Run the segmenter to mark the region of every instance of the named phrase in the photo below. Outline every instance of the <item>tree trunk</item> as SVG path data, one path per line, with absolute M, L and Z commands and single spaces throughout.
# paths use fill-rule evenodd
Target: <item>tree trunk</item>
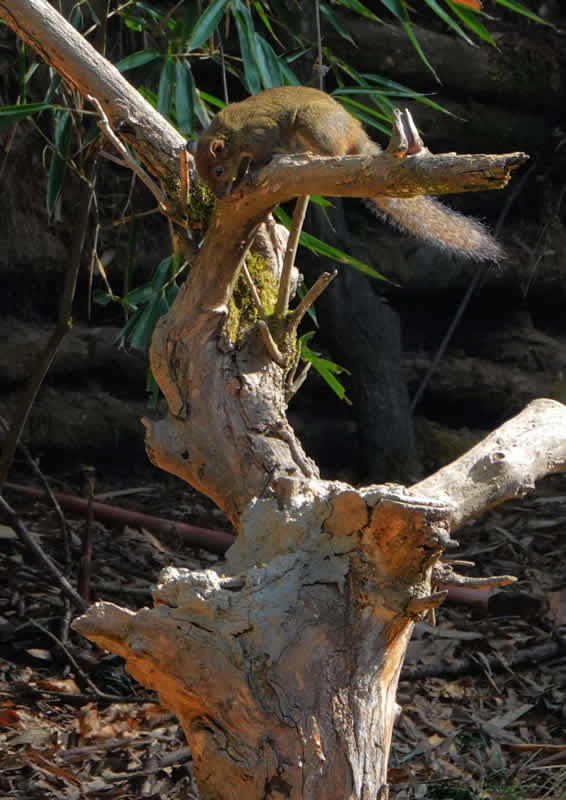
M 438 583 L 468 582 L 440 560 L 453 529 L 467 517 L 504 498 L 524 492 L 539 475 L 564 468 L 566 444 L 560 433 L 566 423 L 565 407 L 541 400 L 454 464 L 416 487 L 370 486 L 361 489 L 319 479 L 316 465 L 304 452 L 285 416 L 286 403 L 295 385 L 297 313 L 264 316 L 234 338 L 227 308 L 248 250 L 262 225 L 264 266 L 278 276 L 282 240 L 268 218 L 273 205 L 300 195 L 367 196 L 410 196 L 503 186 L 524 155 L 403 157 L 403 131 L 397 119 L 391 151 L 374 157 L 310 158 L 305 154 L 273 160 L 243 190 L 217 202 L 204 243 L 169 313 L 157 325 L 151 348 L 151 367 L 169 406 L 167 418 L 146 423 L 146 447 L 151 460 L 210 496 L 228 514 L 239 534 L 222 568 L 200 572 L 166 569 L 155 592 L 155 607 L 134 613 L 107 603 L 97 604 L 76 622 L 76 628 L 105 647 L 124 656 L 133 675 L 158 691 L 163 702 L 177 713 L 193 751 L 196 778 L 202 798 L 319 798 L 356 800 L 387 797 L 387 761 L 396 709 L 395 694 L 399 673 L 414 621 L 440 604 L 446 593 L 434 591 Z M 134 94 L 116 71 L 105 69 L 73 27 L 63 24 L 44 0 L 0 0 L 0 14 L 82 91 L 93 94 L 148 168 L 158 175 L 174 175 L 181 140 L 169 127 L 161 140 L 155 131 L 155 112 L 140 100 L 134 127 L 123 116 L 133 112 Z M 494 578 L 491 585 L 504 585 L 512 578 Z M 331 279 L 319 278 L 319 289 Z
M 445 592 L 434 591 L 439 582 L 480 586 L 482 579 L 465 579 L 439 558 L 446 547 L 455 545 L 449 534 L 465 520 L 505 498 L 522 495 L 542 475 L 563 469 L 566 458 L 566 406 L 540 399 L 454 463 L 414 487 L 372 486 L 357 490 L 344 484 L 300 477 L 278 477 L 263 494 L 250 500 L 242 518 L 241 532 L 221 568 L 197 572 L 167 567 L 154 593 L 155 607 L 134 613 L 108 603 L 97 603 L 74 626 L 101 646 L 126 658 L 128 670 L 143 684 L 158 690 L 162 703 L 176 712 L 193 752 L 195 775 L 202 799 L 231 800 L 235 797 L 352 800 L 387 797 L 387 765 L 392 729 L 397 713 L 395 694 L 401 666 L 414 621 L 443 602 Z M 514 579 L 501 575 L 483 586 L 505 585 Z

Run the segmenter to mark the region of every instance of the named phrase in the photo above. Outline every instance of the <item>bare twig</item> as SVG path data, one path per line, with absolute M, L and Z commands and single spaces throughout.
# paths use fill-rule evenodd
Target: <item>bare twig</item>
M 10 523 L 20 538 L 24 543 L 34 554 L 38 560 L 55 580 L 63 591 L 78 608 L 84 611 L 88 608 L 88 604 L 83 599 L 75 590 L 56 565 L 40 546 L 31 532 L 25 526 L 17 514 L 0 494 L 0 507 L 7 515 Z
M 286 395 L 288 401 L 301 387 L 305 381 L 312 364 L 309 360 L 303 366 L 297 378 L 294 378 L 295 370 L 294 370 L 288 382 Z
M 267 323 L 259 320 L 258 325 L 261 336 L 267 351 L 272 360 L 280 366 L 285 368 L 286 364 L 285 359 L 281 353 L 275 341 L 272 336 Z
M 0 464 L 0 491 L 6 479 L 19 441 L 30 411 L 38 392 L 64 338 L 72 326 L 72 309 L 87 227 L 90 205 L 93 192 L 93 183 L 96 172 L 96 161 L 89 166 L 87 175 L 80 185 L 80 192 L 69 262 L 66 271 L 63 292 L 60 300 L 57 325 L 37 363 L 21 398 L 13 418 L 9 434 L 7 434 L 4 450 Z
M 20 441 L 18 445 L 32 469 L 42 484 L 53 506 L 59 520 L 62 536 L 64 551 L 65 563 L 67 567 L 70 563 L 70 540 L 68 528 L 62 509 L 46 477 L 40 468 L 38 463 L 33 457 L 26 445 Z M 9 431 L 9 425 L 3 417 L 0 417 L 0 423 L 6 431 Z
M 12 691 L 0 691 L 0 697 L 5 697 L 15 699 L 21 704 L 27 699 L 34 702 L 39 698 L 44 702 L 64 703 L 74 706 L 79 706 L 94 702 L 103 702 L 136 703 L 141 704 L 151 702 L 155 702 L 155 696 L 149 695 L 142 695 L 134 697 L 128 695 L 124 695 L 101 693 L 69 693 L 46 690 L 35 687 L 28 687 L 25 694 L 16 689 Z
M 292 269 L 294 265 L 296 253 L 303 224 L 310 197 L 307 195 L 297 198 L 292 219 L 291 227 L 280 281 L 279 290 L 275 311 L 276 314 L 281 316 L 287 313 L 290 298 Z
M 255 306 L 263 321 L 264 319 L 265 321 L 266 315 L 255 285 L 245 262 L 243 262 L 241 271 L 251 296 Z
M 424 613 L 440 606 L 445 600 L 448 595 L 448 591 L 438 591 L 426 596 L 418 597 L 412 597 L 406 607 L 406 612 L 408 616 L 419 616 Z
M 453 567 L 459 563 L 468 566 L 468 562 L 462 562 L 452 561 L 450 562 L 439 562 L 433 569 L 432 577 L 433 583 L 454 586 L 463 586 L 471 589 L 484 590 L 506 586 L 516 582 L 517 578 L 510 575 L 479 577 L 466 576 L 455 572 Z
M 507 586 L 517 581 L 516 577 L 508 575 L 500 576 L 476 577 L 467 576 L 456 574 L 452 574 L 449 579 L 443 578 L 442 583 L 448 585 L 463 586 L 470 589 L 485 590 Z
M 80 676 L 83 680 L 95 693 L 97 695 L 103 694 L 89 676 L 81 667 L 63 642 L 57 637 L 46 627 L 40 623 L 34 620 L 30 620 L 30 623 L 45 634 L 49 638 L 60 648 L 73 668 L 76 674 Z
M 490 655 L 485 657 L 485 663 L 472 659 L 456 659 L 449 664 L 442 664 L 436 663 L 417 666 L 404 666 L 401 676 L 401 681 L 410 681 L 421 680 L 428 677 L 453 678 L 480 672 L 485 669 L 486 664 L 493 672 L 512 670 L 524 665 L 531 666 L 538 662 L 550 659 L 564 652 L 564 648 L 553 642 L 533 647 L 521 649 L 516 654 L 508 663 L 503 662 L 499 654 Z
M 330 273 L 326 272 L 321 274 L 315 283 L 310 288 L 290 317 L 289 332 L 295 333 L 302 319 L 309 309 L 320 295 L 337 275 L 337 269 Z
M 92 558 L 92 523 L 94 518 L 93 503 L 95 476 L 95 471 L 93 466 L 85 466 L 83 469 L 87 492 L 87 514 L 81 537 L 82 541 L 82 548 L 78 584 L 78 591 L 87 603 L 90 599 L 90 582 Z
M 183 203 L 187 202 L 189 191 L 188 166 L 188 157 L 187 150 L 184 148 L 180 150 L 179 157 L 180 179 L 180 186 L 179 190 L 180 198 Z
M 317 64 L 316 66 L 318 71 L 319 85 L 319 89 L 324 90 L 324 80 L 325 70 L 323 66 L 322 36 L 321 33 L 320 6 L 320 0 L 315 0 L 315 16 L 316 32 L 317 54 Z
M 87 98 L 95 107 L 100 115 L 99 126 L 119 152 L 125 162 L 124 166 L 128 166 L 140 179 L 152 193 L 157 200 L 160 210 L 167 213 L 167 202 L 165 196 L 155 182 L 141 166 L 131 155 L 125 146 L 111 128 L 108 118 L 100 103 L 97 98 L 92 95 L 88 94 Z

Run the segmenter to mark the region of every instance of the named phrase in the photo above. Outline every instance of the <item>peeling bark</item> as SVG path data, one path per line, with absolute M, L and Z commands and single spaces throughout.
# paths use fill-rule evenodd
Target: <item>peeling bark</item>
M 203 799 L 230 800 L 235 797 L 313 799 L 322 797 L 353 800 L 387 796 L 387 766 L 392 728 L 398 712 L 395 696 L 401 666 L 414 621 L 439 605 L 447 593 L 435 591 L 439 581 L 460 578 L 440 559 L 445 548 L 456 546 L 449 533 L 481 508 L 526 492 L 538 477 L 566 468 L 566 407 L 553 401 L 537 400 L 459 460 L 410 489 L 392 485 L 353 488 L 345 484 L 302 478 L 279 478 L 264 497 L 251 499 L 242 517 L 241 532 L 221 567 L 200 572 L 167 568 L 154 592 L 155 607 L 134 613 L 107 603 L 97 603 L 74 626 L 101 646 L 125 657 L 128 670 L 142 683 L 157 690 L 163 703 L 175 711 L 186 733 L 195 761 L 195 776 Z M 490 586 L 511 583 L 511 576 L 498 576 L 485 583 Z
M 453 529 L 472 513 L 528 489 L 539 475 L 564 468 L 566 407 L 540 400 L 458 461 L 411 489 L 391 485 L 356 488 L 341 483 L 322 481 L 286 419 L 289 373 L 293 371 L 292 315 L 268 320 L 287 366 L 273 362 L 256 324 L 234 345 L 225 333 L 228 304 L 246 253 L 274 205 L 298 195 L 402 196 L 493 188 L 506 185 L 512 169 L 524 160 L 523 154 L 471 156 L 402 156 L 398 128 L 390 151 L 373 157 L 328 159 L 299 156 L 275 159 L 237 193 L 217 203 L 205 241 L 169 313 L 158 323 L 151 347 L 151 365 L 170 409 L 166 419 L 146 424 L 146 447 L 152 460 L 208 495 L 224 509 L 240 533 L 221 568 L 196 573 L 170 567 L 163 572 L 154 594 L 155 607 L 135 613 L 99 602 L 75 622 L 76 629 L 127 660 L 128 669 L 178 714 L 193 753 L 201 798 L 386 799 L 387 769 L 398 677 L 414 621 L 438 606 L 445 594 L 435 589 L 445 572 L 441 559 Z M 64 27 L 44 0 L 0 0 L 0 14 L 78 89 L 97 98 L 117 133 L 129 141 L 147 167 L 159 175 L 173 176 L 181 138 L 172 132 L 103 60 L 94 62 L 88 45 L 70 26 Z M 274 275 L 281 262 L 281 243 L 265 251 Z M 504 585 L 511 577 L 492 578 L 491 585 Z

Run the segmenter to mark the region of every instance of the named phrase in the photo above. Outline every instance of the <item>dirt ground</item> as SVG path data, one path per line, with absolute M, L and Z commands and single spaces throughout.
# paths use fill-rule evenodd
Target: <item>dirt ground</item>
M 474 561 L 470 575 L 513 574 L 520 580 L 510 588 L 460 596 L 454 591 L 437 615 L 436 626 L 417 624 L 401 679 L 398 699 L 403 709 L 395 728 L 390 766 L 391 800 L 564 800 L 566 796 L 566 546 L 566 476 L 553 476 L 540 483 L 535 494 L 501 506 L 459 532 L 460 551 L 450 556 Z M 74 610 L 7 522 L 0 517 L 0 797 L 4 800 L 78 800 L 96 798 L 179 800 L 199 797 L 191 773 L 191 754 L 176 719 L 124 671 L 121 660 L 93 646 L 69 628 Z M 162 567 L 172 564 L 196 568 L 219 562 L 219 557 L 173 537 L 123 525 L 91 522 L 93 549 L 90 589 L 93 599 L 105 599 L 133 609 L 151 604 L 151 589 Z M 226 519 L 208 500 L 150 465 L 118 474 L 97 469 L 95 492 L 104 502 L 209 528 L 228 529 Z M 70 535 L 71 559 L 66 569 L 60 520 L 52 507 L 7 488 L 5 498 L 76 588 L 85 521 L 64 511 Z M 80 495 L 84 489 L 79 471 L 72 469 L 53 480 L 54 490 Z M 23 467 L 10 480 L 30 487 L 35 481 Z

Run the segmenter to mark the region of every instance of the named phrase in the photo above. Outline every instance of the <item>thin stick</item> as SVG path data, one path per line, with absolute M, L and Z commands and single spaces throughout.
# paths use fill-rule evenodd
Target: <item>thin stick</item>
M 260 321 L 258 324 L 261 335 L 265 346 L 270 356 L 275 363 L 282 367 L 286 367 L 286 362 L 270 332 L 268 325 L 265 321 Z
M 325 70 L 323 66 L 322 41 L 321 31 L 320 8 L 320 0 L 315 0 L 315 16 L 316 30 L 317 52 L 317 60 L 319 84 L 319 89 L 323 91 L 324 89 L 324 82 Z
M 242 263 L 242 274 L 252 297 L 255 306 L 263 321 L 266 319 L 266 315 L 253 280 L 245 263 Z
M 288 384 L 286 392 L 286 399 L 289 400 L 296 394 L 306 380 L 307 376 L 312 365 L 312 362 L 306 362 L 301 370 L 301 371 L 296 379 L 294 379 L 294 373 Z
M 309 309 L 338 273 L 335 269 L 332 273 L 325 272 L 321 274 L 315 283 L 310 288 L 297 307 L 293 312 L 291 316 L 289 328 L 289 333 L 295 333 L 302 319 Z
M 279 290 L 275 311 L 277 315 L 281 316 L 287 313 L 290 298 L 292 269 L 294 265 L 297 248 L 310 196 L 307 195 L 297 198 L 292 220 L 290 232 L 280 281 Z
M 95 477 L 95 469 L 91 466 L 86 466 L 83 468 L 87 492 L 87 517 L 81 534 L 82 548 L 78 582 L 78 589 L 80 594 L 87 603 L 90 599 L 90 586 L 92 559 L 92 524 L 94 519 L 93 504 Z
M 178 521 L 170 520 L 94 501 L 92 507 L 96 519 L 110 523 L 148 529 L 156 534 L 175 535 L 194 546 L 222 555 L 235 540 L 235 536 L 227 531 L 203 528 Z M 81 515 L 86 515 L 88 504 L 86 498 L 60 493 L 55 493 L 62 507 Z M 44 502 L 45 496 L 42 490 L 11 483 L 6 483 L 4 488 Z
M 44 487 L 45 491 L 52 503 L 59 520 L 62 535 L 65 561 L 67 567 L 70 563 L 70 540 L 68 528 L 62 509 L 46 477 L 40 469 L 38 464 L 25 444 L 20 441 L 18 445 L 32 469 Z M 0 423 L 4 428 L 7 433 L 10 430 L 9 425 L 3 417 L 0 417 Z
M 157 185 L 138 163 L 130 154 L 125 146 L 111 128 L 108 118 L 97 98 L 89 94 L 87 98 L 95 107 L 100 115 L 99 126 L 116 148 L 128 166 L 134 172 L 153 194 L 156 199 L 161 210 L 165 212 L 167 208 L 166 198 Z
M 97 695 L 103 694 L 89 676 L 78 663 L 72 654 L 63 642 L 44 625 L 32 619 L 29 623 L 41 631 L 55 643 L 63 652 L 67 658 L 70 664 L 75 671 L 83 680 L 95 693 Z
M 506 586 L 518 581 L 516 577 L 508 575 L 480 577 L 466 576 L 454 573 L 452 575 L 443 577 L 441 581 L 443 585 L 458 586 L 462 586 L 470 589 L 479 590 L 484 590 Z
M 83 599 L 75 590 L 48 555 L 44 551 L 38 543 L 33 535 L 25 526 L 17 514 L 0 494 L 0 507 L 7 515 L 10 523 L 23 542 L 34 554 L 38 560 L 47 571 L 55 580 L 62 590 L 76 606 L 83 611 L 87 611 L 88 605 Z

